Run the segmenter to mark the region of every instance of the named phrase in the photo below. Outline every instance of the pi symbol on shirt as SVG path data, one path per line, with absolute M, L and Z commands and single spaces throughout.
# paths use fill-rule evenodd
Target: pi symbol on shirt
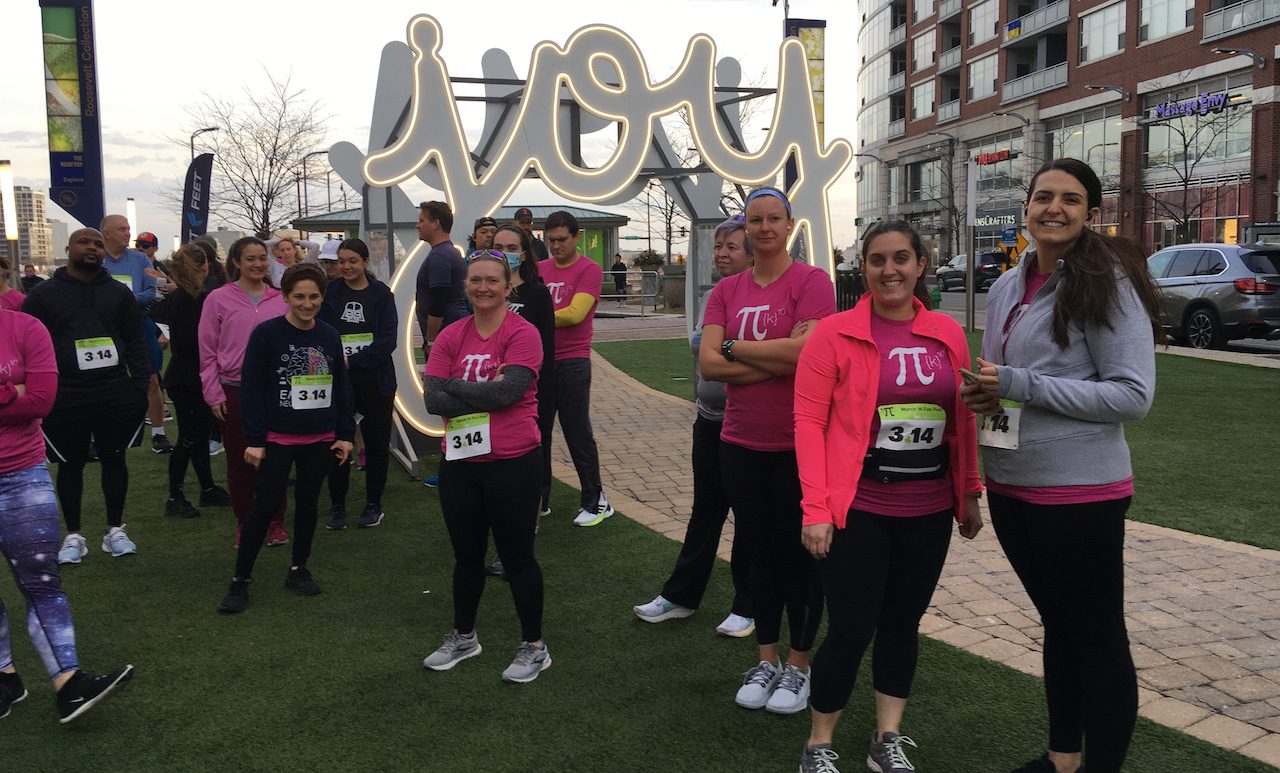
M 891 350 L 889 354 L 889 359 L 898 358 L 899 364 L 899 373 L 895 382 L 898 386 L 902 386 L 906 383 L 907 369 L 906 359 L 909 355 L 913 360 L 915 373 L 920 384 L 927 386 L 933 382 L 936 376 L 932 372 L 927 375 L 923 372 L 921 360 L 921 356 L 927 354 L 927 349 L 923 347 L 913 347 L 909 348 L 899 347 Z
M 771 306 L 767 305 L 744 307 L 738 310 L 737 315 L 741 320 L 738 338 L 745 340 L 748 322 L 750 320 L 752 337 L 757 341 L 764 340 L 767 331 L 760 329 L 761 315 L 769 311 Z
M 365 323 L 362 304 L 353 301 L 346 303 L 340 320 L 347 323 Z
M 484 374 L 482 371 L 486 362 L 491 358 L 492 354 L 470 354 L 462 357 L 464 367 L 463 380 L 470 380 L 474 375 L 474 380 L 478 382 L 485 382 L 489 381 L 489 376 Z
M 554 303 L 562 303 L 562 293 L 565 286 L 565 282 L 550 282 L 546 284 L 546 286 L 552 298 Z

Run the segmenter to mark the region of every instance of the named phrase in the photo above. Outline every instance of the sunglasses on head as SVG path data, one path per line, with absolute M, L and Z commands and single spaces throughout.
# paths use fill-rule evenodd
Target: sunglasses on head
M 491 249 L 481 249 L 471 252 L 467 257 L 467 262 L 482 259 L 492 259 L 500 261 L 506 264 L 506 258 L 505 254 L 499 251 Z

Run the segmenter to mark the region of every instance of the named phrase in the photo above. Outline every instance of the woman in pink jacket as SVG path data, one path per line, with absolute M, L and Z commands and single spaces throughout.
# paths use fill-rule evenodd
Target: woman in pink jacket
M 859 662 L 874 637 L 873 667 L 877 720 L 867 759 L 869 769 L 886 773 L 912 770 L 902 746 L 916 743 L 898 733 L 916 667 L 918 626 L 938 581 L 950 541 L 952 518 L 959 522 L 961 535 L 972 539 L 981 529 L 975 419 L 958 395 L 970 354 L 963 331 L 949 316 L 928 310 L 928 295 L 922 279 L 926 264 L 920 237 L 904 222 L 882 222 L 871 228 L 864 238 L 862 256 L 867 292 L 854 309 L 822 320 L 803 350 L 797 365 L 794 408 L 797 458 L 803 494 L 803 544 L 818 559 L 828 610 L 828 632 L 812 667 L 811 732 L 802 756 L 801 771 L 834 772 L 833 730 L 853 690 Z
M 221 425 L 227 454 L 227 477 L 233 510 L 238 522 L 234 545 L 239 546 L 240 528 L 253 510 L 253 469 L 244 460 L 246 441 L 241 428 L 240 401 L 241 369 L 250 333 L 260 323 L 283 315 L 288 311 L 280 292 L 266 283 L 269 267 L 266 243 L 254 237 L 244 237 L 233 243 L 228 254 L 228 265 L 232 281 L 208 294 L 203 307 L 198 334 L 201 382 L 204 399 Z M 285 507 L 282 499 L 281 508 L 269 528 L 267 545 L 280 545 L 289 542 L 282 521 Z

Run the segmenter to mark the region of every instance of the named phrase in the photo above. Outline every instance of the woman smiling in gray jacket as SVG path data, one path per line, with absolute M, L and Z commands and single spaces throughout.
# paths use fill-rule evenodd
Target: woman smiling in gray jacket
M 983 416 L 979 436 L 993 527 L 1005 552 L 1041 616 L 1045 630 L 1044 667 L 1050 729 L 1048 753 L 1018 769 L 1017 773 L 1078 773 L 1086 745 L 1089 773 L 1119 772 L 1138 712 L 1136 677 L 1128 643 L 1123 606 L 1123 522 L 1133 494 L 1133 476 L 1122 422 L 1143 418 L 1151 407 L 1155 386 L 1154 342 L 1164 339 L 1157 322 L 1158 299 L 1142 254 L 1134 245 L 1100 235 L 1087 227 L 1099 214 L 1101 184 L 1089 166 L 1072 158 L 1048 162 L 1033 178 L 1023 216 L 1037 247 L 1016 268 L 1005 273 L 990 290 L 979 375 L 961 392 L 970 408 Z

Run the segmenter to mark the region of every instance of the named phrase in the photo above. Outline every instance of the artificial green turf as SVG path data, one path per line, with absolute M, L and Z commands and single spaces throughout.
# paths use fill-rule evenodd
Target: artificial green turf
M 693 359 L 689 343 L 685 338 L 595 343 L 593 348 L 617 367 L 651 388 L 688 400 L 694 400 L 692 377 L 693 371 Z
M 140 555 L 116 560 L 102 553 L 95 538 L 83 563 L 62 570 L 76 619 L 81 658 L 86 669 L 103 671 L 129 661 L 139 669 L 132 685 L 70 727 L 59 727 L 39 661 L 27 642 L 18 595 L 9 579 L 0 583 L 14 620 L 15 657 L 32 695 L 0 723 L 0 770 L 35 771 L 70 765 L 98 771 L 262 770 L 569 771 L 750 771 L 794 769 L 808 720 L 740 710 L 731 702 L 742 672 L 755 662 L 753 642 L 716 638 L 712 629 L 729 606 L 727 565 L 719 562 L 702 612 L 690 619 L 654 626 L 635 620 L 629 607 L 652 598 L 674 562 L 677 544 L 620 516 L 590 530 L 570 527 L 578 493 L 559 484 L 537 540 L 546 583 L 546 636 L 555 664 L 531 685 L 506 685 L 499 680 L 520 635 L 506 585 L 491 578 L 477 627 L 486 652 L 445 673 L 427 672 L 420 664 L 450 627 L 450 549 L 438 511 L 438 496 L 394 469 L 384 503 L 388 519 L 374 530 L 318 531 L 311 567 L 327 592 L 315 598 L 296 598 L 281 588 L 290 556 L 288 547 L 263 549 L 246 613 L 225 617 L 213 612 L 233 569 L 232 516 L 223 508 L 186 522 L 161 517 L 166 459 L 138 449 L 130 453 L 131 481 L 127 521 Z M 916 687 L 904 729 L 922 745 L 911 755 L 920 770 L 957 773 L 1003 772 L 1040 753 L 1044 742 L 1043 698 L 1037 680 L 926 638 Z M 1224 770 L 1247 773 L 1268 767 L 1170 730 L 1141 721 L 1126 770 L 1135 773 Z M 861 683 L 835 739 L 847 770 L 858 770 L 872 723 L 872 693 Z M 102 525 L 95 467 L 89 466 L 85 520 L 88 535 Z M 352 504 L 364 487 L 356 475 Z

